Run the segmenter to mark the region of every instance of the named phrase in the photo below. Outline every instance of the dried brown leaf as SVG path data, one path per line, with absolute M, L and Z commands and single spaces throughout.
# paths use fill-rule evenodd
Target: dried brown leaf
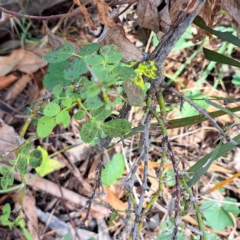
M 207 0 L 203 6 L 200 12 L 199 11 L 199 16 L 203 18 L 207 26 L 211 27 L 211 28 L 213 27 L 214 17 L 215 17 L 217 12 L 219 12 L 221 8 L 220 3 L 221 5 L 220 0 Z M 198 30 L 197 40 L 201 40 L 205 38 L 206 34 L 206 31 L 200 28 L 197 28 Z
M 39 177 L 34 176 L 34 174 L 28 173 L 25 175 L 25 179 L 28 185 L 39 190 L 46 192 L 46 193 L 61 199 L 63 195 L 68 205 L 70 203 L 72 206 L 77 207 L 86 206 L 88 203 L 88 198 L 85 197 L 64 187 L 61 187 L 61 191 L 58 185 L 46 179 Z M 110 213 L 109 209 L 101 205 L 93 203 L 91 206 L 90 215 L 94 217 L 95 218 L 103 218 L 108 217 Z M 14 172 L 14 177 L 17 181 L 21 181 L 19 174 Z
M 36 210 L 35 202 L 35 198 L 32 196 L 31 196 L 29 192 L 24 196 L 23 207 L 24 211 L 27 216 L 28 220 L 27 223 L 28 229 L 33 239 L 36 239 L 38 235 L 38 220 Z M 21 216 L 24 217 L 24 215 Z
M 74 3 L 79 6 L 79 9 L 84 16 L 86 21 L 86 22 L 91 29 L 92 30 L 97 30 L 96 26 L 94 25 L 85 6 L 81 4 L 80 0 L 74 0 Z
M 101 0 L 95 0 L 95 1 L 97 5 L 99 17 L 99 21 L 103 24 L 106 25 L 111 28 L 112 27 L 116 25 L 115 21 L 110 17 L 109 12 L 109 5 Z
M 238 0 L 221 0 L 222 5 L 223 9 L 225 9 L 232 18 L 236 21 L 237 25 L 238 38 L 240 38 L 240 1 Z
M 74 43 L 59 37 L 53 34 L 51 30 L 47 27 L 47 25 L 46 21 L 43 21 L 44 26 L 48 37 L 48 43 L 54 48 L 60 47 L 61 46 L 67 43 L 71 44 L 74 48 L 75 49 L 75 53 L 78 53 L 80 48 L 79 47 L 78 45 Z
M 4 76 L 13 70 L 16 65 L 22 60 L 25 54 L 25 50 L 23 49 L 18 49 L 20 50 L 15 50 L 8 56 L 6 56 L 0 57 L 0 76 Z
M 175 21 L 177 18 L 179 14 L 182 10 L 182 7 L 185 3 L 186 5 L 186 0 L 177 0 L 179 1 L 175 1 L 170 5 L 169 9 L 170 7 L 169 13 L 170 11 L 169 15 L 170 14 L 171 23 Z
M 10 72 L 14 70 L 19 70 L 26 73 L 33 72 L 35 72 L 41 68 L 47 65 L 47 63 L 43 61 L 40 57 L 33 53 L 29 51 L 27 51 L 23 49 L 17 49 L 19 50 L 15 50 L 8 56 L 0 57 L 0 68 L 1 76 L 4 76 Z
M 46 62 L 42 60 L 43 59 L 32 52 L 24 50 L 25 53 L 23 59 L 17 64 L 15 68 L 22 72 L 27 73 L 33 73 L 39 70 L 39 69 L 44 67 L 48 65 L 47 64 Z
M 125 210 L 127 207 L 127 203 L 122 202 L 109 188 L 110 187 L 105 186 L 104 189 L 104 191 L 107 193 L 102 196 L 101 195 L 101 200 L 109 204 L 113 209 L 120 210 Z
M 0 76 L 0 90 L 4 89 L 5 88 L 10 85 L 10 84 L 16 80 L 17 80 L 17 77 L 15 75 L 11 74 L 12 75 L 4 76 Z
M 142 57 L 142 52 L 132 43 L 126 38 L 125 33 L 125 32 L 122 26 L 118 25 L 113 26 L 115 27 L 109 28 L 108 28 L 105 34 L 99 41 L 100 46 L 113 44 L 117 46 L 118 50 L 124 54 L 123 60 L 127 62 L 128 61 L 136 60 L 139 61 Z
M 14 100 L 25 88 L 27 84 L 31 81 L 32 77 L 30 75 L 26 74 L 24 75 L 8 89 L 8 91 L 4 99 L 5 101 Z
M 17 136 L 18 136 L 13 127 L 10 126 L 4 123 L 4 122 L 0 117 L 0 155 L 10 151 L 16 147 L 17 147 Z M 3 158 L 3 161 L 7 161 L 10 159 L 14 159 L 16 158 L 16 154 L 14 152 L 12 153 Z
M 160 28 L 160 21 L 158 13 L 158 8 L 157 10 L 158 5 L 157 0 L 147 0 L 149 1 L 143 0 L 139 0 L 137 7 L 136 13 L 138 16 L 138 17 L 135 21 L 142 27 L 150 29 L 156 33 L 159 32 Z

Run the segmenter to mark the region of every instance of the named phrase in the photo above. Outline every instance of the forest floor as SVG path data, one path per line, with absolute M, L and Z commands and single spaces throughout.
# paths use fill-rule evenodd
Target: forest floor
M 57 127 L 54 137 L 34 142 L 35 147 L 40 146 L 46 150 L 52 160 L 52 164 L 49 168 L 49 174 L 35 179 L 34 184 L 30 182 L 24 200 L 25 211 L 28 229 L 32 235 L 46 240 L 57 239 L 69 239 L 68 232 L 74 233 L 76 229 L 82 239 L 122 239 L 123 222 L 119 219 L 115 219 L 112 225 L 109 216 L 109 210 L 125 210 L 128 204 L 126 193 L 120 184 L 120 180 L 111 186 L 104 189 L 106 194 L 99 197 L 98 201 L 105 204 L 94 204 L 84 227 L 80 224 L 86 216 L 87 210 L 81 210 L 81 206 L 87 205 L 87 198 L 92 194 L 98 163 L 106 154 L 91 146 L 82 142 L 79 136 L 79 130 L 82 122 L 73 119 L 67 129 Z M 34 102 L 46 93 L 43 82 L 48 72 L 48 64 L 42 60 L 42 56 L 51 50 L 46 37 L 46 30 L 42 21 L 14 17 L 9 20 L 0 23 L 0 97 L 0 150 L 2 154 L 17 146 L 17 135 L 20 131 Z M 223 106 L 223 99 L 239 97 L 240 77 L 240 70 L 234 67 L 215 63 L 211 66 L 202 51 L 203 46 L 216 50 L 223 46 L 223 42 L 216 40 L 213 45 L 209 43 L 208 39 L 196 44 L 196 27 L 192 25 L 178 42 L 166 61 L 165 68 L 166 81 L 180 91 L 185 94 L 209 112 L 219 110 L 205 103 L 203 98 L 218 99 L 217 103 Z M 210 191 L 216 184 L 231 177 L 240 171 L 240 150 L 236 148 L 214 162 L 207 173 L 201 178 L 194 189 L 194 193 L 199 203 L 206 203 L 209 199 L 213 203 L 207 207 L 205 218 L 209 221 L 216 222 L 216 218 L 225 218 L 223 207 L 231 209 L 231 220 L 234 224 L 221 229 L 221 223 L 208 224 L 209 239 L 236 239 L 240 232 L 240 220 L 239 216 L 240 196 L 239 188 L 240 180 L 236 178 L 216 191 Z M 215 149 L 219 141 L 218 133 L 209 121 L 187 127 L 175 128 L 168 131 L 170 141 L 176 154 L 186 166 L 191 166 L 198 160 Z M 83 16 L 79 15 L 70 18 L 49 20 L 48 26 L 54 34 L 82 46 L 88 42 L 95 42 L 103 30 L 99 23 L 95 31 L 90 30 L 84 20 Z M 150 197 L 159 185 L 156 176 L 161 156 L 161 142 L 157 128 L 152 131 L 149 171 Z M 149 31 L 127 23 L 125 29 L 127 38 L 139 48 L 144 51 L 152 52 L 157 44 L 155 36 L 151 35 Z M 166 208 L 164 213 L 155 207 L 149 212 L 143 233 L 144 239 L 162 239 L 160 234 L 164 229 L 162 224 L 166 219 Z M 180 100 L 170 92 L 165 91 L 164 95 L 167 105 L 167 120 L 178 119 L 195 115 L 195 110 L 185 102 L 180 108 Z M 138 153 L 139 136 L 135 135 L 125 140 L 125 147 L 118 141 L 106 150 L 109 156 L 119 153 L 123 153 L 125 157 L 134 161 Z M 52 0 L 50 6 L 31 6 L 35 9 L 41 7 L 40 12 L 46 16 L 64 13 L 71 8 L 72 1 L 59 2 Z M 196 234 L 197 223 L 194 216 L 187 214 L 181 217 L 180 228 L 186 240 L 192 233 Z M 171 165 L 166 163 L 165 170 L 164 198 L 166 202 L 171 198 L 171 193 L 174 189 L 175 184 Z M 234 126 L 234 118 L 230 115 L 225 115 L 216 119 L 222 128 L 228 129 L 229 136 L 234 137 L 240 133 L 237 122 Z M 24 239 L 21 231 L 15 227 L 10 231 L 5 226 L 0 226 L 0 239 Z M 0 195 L 0 207 L 9 202 L 13 208 L 19 206 L 18 191 Z M 234 32 L 232 20 L 226 15 L 220 13 L 215 24 L 220 29 L 226 29 Z M 135 106 L 131 111 L 127 119 L 137 126 L 143 114 L 142 109 Z M 225 47 L 225 51 L 236 60 L 240 60 L 240 49 L 228 43 Z M 14 11 L 20 8 L 25 9 L 26 14 L 37 14 L 26 6 L 8 5 Z M 36 127 L 32 124 L 25 137 L 31 137 L 36 131 Z M 8 156 L 0 164 L 6 164 L 8 160 L 16 158 L 15 152 Z M 141 180 L 143 174 L 143 165 L 139 165 L 138 174 Z M 135 187 L 136 193 L 141 193 L 141 185 L 136 183 Z M 29 168 L 28 179 L 35 175 L 35 171 Z M 226 105 L 232 107 L 240 106 L 239 102 Z M 15 175 L 15 184 L 19 184 L 19 177 Z M 90 16 L 97 21 L 95 11 Z

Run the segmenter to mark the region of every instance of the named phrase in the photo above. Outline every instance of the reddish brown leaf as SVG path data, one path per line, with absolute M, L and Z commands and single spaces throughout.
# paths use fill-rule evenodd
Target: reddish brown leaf
M 158 11 L 157 6 L 158 8 L 157 2 L 159 1 L 153 0 L 139 0 L 136 13 L 138 16 L 138 18 L 136 20 L 137 23 L 142 27 L 150 29 L 156 33 L 159 32 L 160 28 L 160 20 L 158 15 Z
M 0 90 L 1 90 L 7 87 L 8 86 L 18 78 L 14 75 L 12 73 L 11 75 L 5 76 L 0 76 Z
M 222 6 L 235 21 L 236 21 L 237 25 L 238 38 L 240 38 L 240 1 L 238 0 L 221 0 Z
M 125 32 L 122 26 L 118 25 L 115 25 L 114 27 L 107 29 L 107 30 L 104 36 L 103 35 L 99 41 L 99 43 L 102 47 L 102 45 L 109 45 L 113 44 L 117 46 L 118 50 L 124 54 L 124 56 L 123 60 L 125 61 L 140 60 L 142 57 L 142 52 L 133 44 L 126 38 L 125 33 Z
M 46 21 L 43 21 L 44 27 L 45 27 L 48 38 L 48 43 L 54 48 L 60 47 L 61 46 L 67 43 L 71 44 L 74 48 L 76 53 L 78 53 L 80 48 L 79 47 L 78 45 L 72 42 L 68 41 L 53 34 L 53 33 L 47 26 L 47 25 Z
M 221 7 L 220 4 L 220 0 L 207 0 L 203 6 L 200 12 L 199 11 L 199 16 L 203 18 L 207 26 L 211 27 L 212 29 L 213 25 L 214 18 L 217 12 L 220 11 Z M 205 38 L 206 34 L 207 34 L 205 30 L 202 29 L 197 27 L 198 31 L 198 35 L 196 36 L 196 40 L 201 40 Z M 209 37 L 211 38 L 210 34 Z M 195 42 L 195 39 L 194 40 Z
M 109 8 L 108 4 L 104 2 L 101 0 L 95 0 L 95 1 L 97 5 L 99 17 L 99 21 L 103 24 L 109 26 L 107 27 L 112 27 L 116 25 L 115 21 L 110 17 L 109 12 Z
M 35 72 L 41 68 L 47 65 L 47 63 L 41 59 L 42 58 L 33 53 L 29 51 L 27 51 L 23 49 L 17 49 L 19 50 L 15 50 L 8 56 L 6 56 L 0 57 L 0 75 L 3 76 L 7 74 L 13 70 L 19 70 L 26 73 L 33 72 Z
M 85 6 L 81 4 L 80 0 L 74 0 L 74 3 L 79 6 L 79 9 L 84 16 L 87 24 L 88 24 L 89 27 L 93 30 L 97 30 L 96 26 L 94 25 L 91 19 Z
M 31 81 L 32 77 L 30 75 L 26 74 L 24 75 L 16 82 L 9 88 L 4 100 L 6 101 L 13 100 L 24 90 L 27 84 Z

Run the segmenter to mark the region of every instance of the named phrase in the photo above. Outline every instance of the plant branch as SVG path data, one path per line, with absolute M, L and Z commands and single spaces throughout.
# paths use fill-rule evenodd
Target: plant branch
M 60 14 L 48 16 L 40 16 L 23 14 L 11 11 L 6 9 L 7 8 L 0 7 L 0 11 L 4 13 L 8 14 L 15 17 L 22 17 L 30 19 L 46 20 L 63 18 L 67 17 L 71 17 L 76 16 L 82 14 L 79 10 L 75 11 L 73 11 L 70 13 Z M 114 6 L 128 4 L 133 4 L 139 0 L 126 0 L 124 1 L 110 1 L 109 6 Z M 95 5 L 88 8 L 87 9 L 88 12 L 91 12 L 97 9 L 97 6 Z

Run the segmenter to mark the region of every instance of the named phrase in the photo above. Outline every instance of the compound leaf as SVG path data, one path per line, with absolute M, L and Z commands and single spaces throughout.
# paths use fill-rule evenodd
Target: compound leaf
M 59 161 L 49 158 L 47 151 L 39 146 L 38 146 L 37 150 L 41 151 L 42 155 L 42 163 L 38 168 L 37 166 L 36 170 L 42 178 L 43 177 L 48 174 L 63 167 L 63 166 Z
M 34 151 L 31 151 L 29 158 L 29 163 L 32 168 L 36 168 L 40 166 L 41 165 L 43 160 L 42 156 L 42 152 L 40 150 L 36 149 L 32 150 Z
M 106 185 L 109 186 L 113 184 L 118 178 L 122 177 L 124 170 L 125 165 L 124 164 L 124 159 L 122 154 L 117 153 L 117 154 L 114 155 L 112 160 L 108 162 L 102 172 L 101 176 L 101 180 L 105 186 Z
M 65 127 L 64 128 L 68 127 L 68 126 L 70 123 L 70 116 L 68 112 L 68 111 L 63 110 L 63 111 L 60 112 L 56 117 L 56 122 L 57 124 L 61 124 Z
M 76 120 L 80 120 L 84 118 L 85 116 L 85 112 L 81 110 L 77 111 L 74 115 L 74 119 Z
M 111 115 L 111 110 L 106 109 L 105 106 L 101 106 L 101 107 L 92 110 L 92 115 L 96 120 L 100 121 L 105 119 Z
M 27 164 L 28 166 L 27 158 L 25 157 L 19 156 L 18 160 L 17 161 L 17 166 L 21 174 L 25 175 L 27 172 Z
M 44 60 L 49 63 L 54 63 L 61 62 L 67 59 L 73 55 L 74 51 L 74 47 L 70 44 L 65 44 L 61 46 L 56 48 L 50 52 L 43 56 L 43 60 Z
M 60 111 L 60 107 L 57 103 L 51 102 L 52 103 L 48 103 L 45 107 L 43 111 L 43 114 L 48 117 L 52 117 L 57 115 Z
M 40 118 L 37 124 L 37 133 L 40 138 L 43 138 L 48 136 L 52 131 L 55 126 L 54 118 L 52 117 L 42 116 L 44 117 Z
M 89 44 L 84 46 L 80 49 L 80 53 L 82 56 L 86 56 L 90 55 L 95 52 L 99 50 L 99 44 L 97 43 L 91 43 L 93 44 Z
M 86 105 L 87 109 L 95 109 L 100 107 L 104 104 L 101 99 L 97 96 L 93 97 L 88 97 L 86 100 Z
M 83 60 L 84 59 L 76 58 L 65 68 L 64 73 L 64 78 L 68 80 L 73 80 L 77 78 L 80 78 L 81 75 L 88 72 L 87 66 Z
M 94 139 L 97 135 L 99 129 L 97 123 L 93 121 L 89 121 L 87 122 L 86 122 L 82 125 L 80 133 L 80 136 L 83 142 L 84 141 L 85 143 L 89 143 L 94 140 Z
M 122 136 L 128 132 L 130 131 L 131 127 L 131 123 L 124 119 L 116 119 L 112 120 L 103 124 L 102 127 L 103 130 L 106 135 L 110 137 L 118 137 Z
M 8 174 L 11 170 L 6 166 L 2 166 L 0 169 L 0 173 L 3 175 L 4 175 Z
M 84 58 L 85 63 L 91 66 L 96 65 L 104 64 L 104 58 L 102 56 L 98 55 L 89 55 Z

